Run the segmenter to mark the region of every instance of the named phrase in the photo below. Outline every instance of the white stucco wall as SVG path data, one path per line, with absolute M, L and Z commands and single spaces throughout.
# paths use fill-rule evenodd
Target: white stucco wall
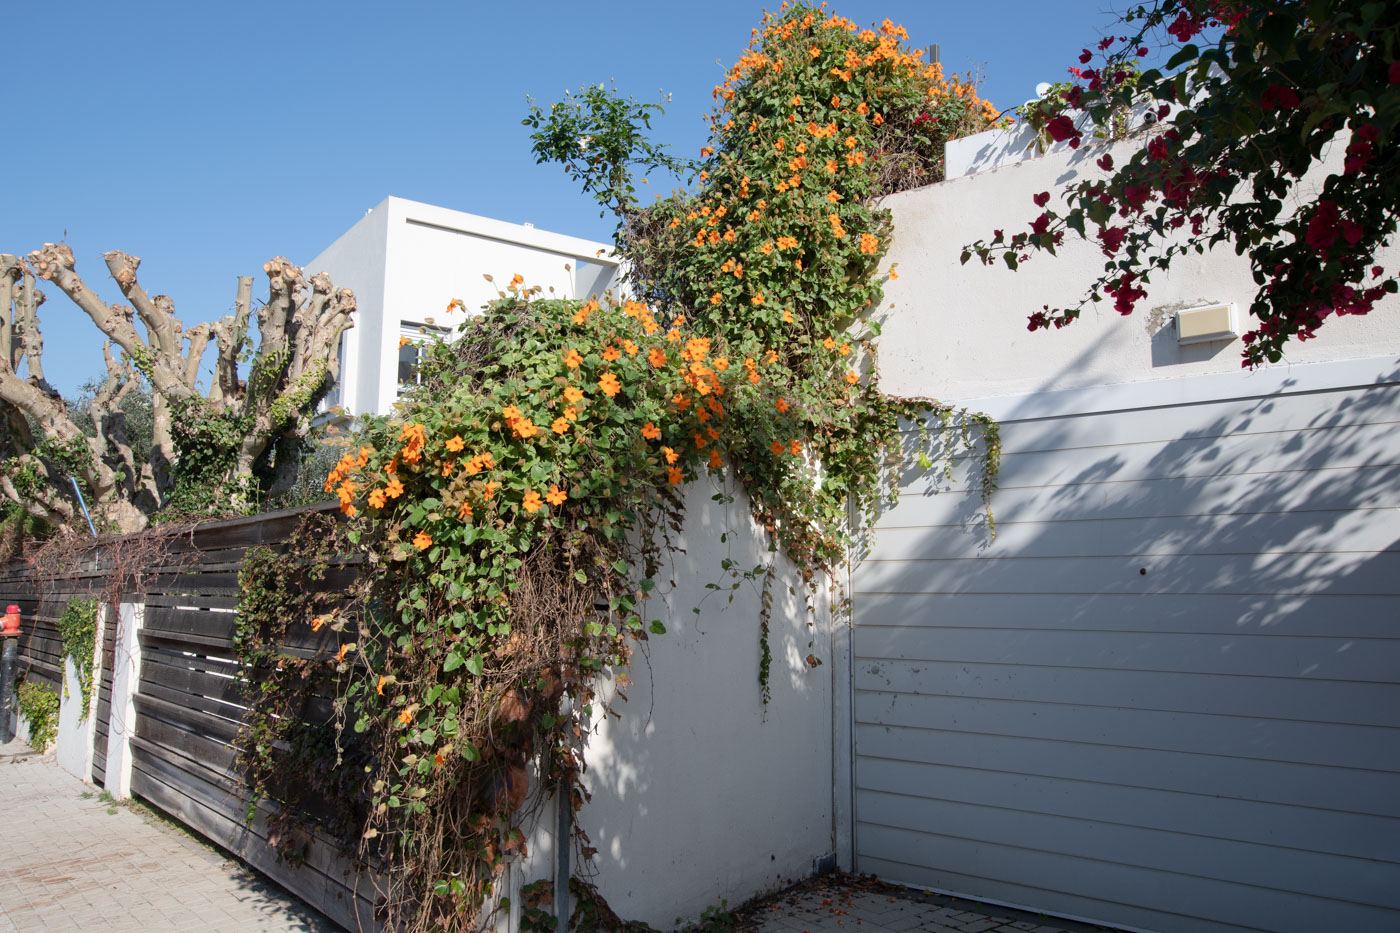
M 621 720 L 602 721 L 589 749 L 587 783 L 594 797 L 579 817 L 598 851 L 599 887 L 620 916 L 669 930 L 680 916 L 689 922 L 725 899 L 732 908 L 760 892 L 812 873 L 814 860 L 833 851 L 832 798 L 831 614 L 825 593 L 808 615 L 791 564 L 780 558 L 770 626 L 772 700 L 764 710 L 758 685 L 760 595 L 757 582 L 743 584 L 728 603 L 730 580 L 720 567 L 726 557 L 749 570 L 771 559 L 741 495 L 729 506 L 713 502 L 713 485 L 702 479 L 686 489 L 687 520 L 671 567 L 660 578 L 674 586 L 664 594 L 666 635 L 650 639 L 648 657 L 636 657 Z M 824 661 L 814 669 L 804 661 L 809 653 Z
M 356 294 L 357 310 L 352 319 L 353 327 L 345 333 L 341 363 L 339 404 L 347 411 L 358 413 L 364 409 L 362 398 L 378 398 L 377 387 L 380 377 L 380 357 L 378 353 L 364 354 L 363 347 L 380 347 L 386 340 L 383 315 L 376 310 L 384 307 L 384 275 L 389 212 L 387 199 L 371 210 L 325 250 L 303 266 L 308 276 L 325 271 L 337 287 L 348 287 Z
M 1074 306 L 1107 261 L 1097 246 L 1068 236 L 1057 257 L 1036 254 L 1015 273 L 1000 264 L 983 267 L 975 257 L 965 266 L 958 261 L 964 244 L 991 238 L 992 230 L 1023 231 L 1038 212 L 1031 199 L 1035 193 L 1056 190 L 1081 178 L 1104 175 L 1094 163 L 1106 147 L 1066 149 L 890 197 L 883 202 L 894 212 L 894 239 L 886 264 L 898 263 L 899 279 L 887 283 L 881 355 L 883 388 L 898 395 L 930 395 L 947 401 L 1193 376 L 1240 369 L 1241 341 L 1178 346 L 1171 310 L 1186 305 L 1234 301 L 1248 330 L 1247 308 L 1256 290 L 1247 262 L 1228 246 L 1176 260 L 1169 276 L 1157 273 L 1133 316 L 1122 318 L 1107 301 L 1064 330 L 1028 333 L 1027 316 L 1043 306 Z M 1289 344 L 1283 364 L 1366 357 L 1400 350 L 1400 301 L 1391 295 L 1368 316 L 1327 321 L 1316 340 Z M 963 144 L 975 152 L 1012 151 L 989 132 Z M 1120 165 L 1139 143 L 1130 141 L 1108 148 Z M 1400 257 L 1400 250 L 1391 249 L 1385 257 L 1392 269 Z
M 585 783 L 593 796 L 576 817 L 598 852 L 591 867 L 573 862 L 573 875 L 591 879 L 620 917 L 667 929 L 698 919 L 705 909 L 726 902 L 731 909 L 758 894 L 811 875 L 816 861 L 834 852 L 833 801 L 832 620 L 827 592 L 814 599 L 814 611 L 806 611 L 789 561 L 779 559 L 770 629 L 772 699 L 765 710 L 758 687 L 760 594 L 757 582 L 730 591 L 731 579 L 720 567 L 726 557 L 747 570 L 772 560 L 740 494 L 732 505 L 713 502 L 716 486 L 702 479 L 686 489 L 687 518 L 672 563 L 660 573 L 648 618 L 662 618 L 668 632 L 638 647 L 624 691 L 628 699 L 614 703 L 622 718 L 607 719 L 598 706 L 585 756 Z M 510 892 L 536 878 L 553 878 L 556 858 L 554 809 L 547 806 L 530 841 L 531 857 L 522 869 L 513 869 L 505 887 Z M 824 662 L 814 669 L 804 661 L 809 653 Z M 619 684 L 609 680 L 602 689 L 612 696 Z M 514 929 L 504 915 L 497 930 Z

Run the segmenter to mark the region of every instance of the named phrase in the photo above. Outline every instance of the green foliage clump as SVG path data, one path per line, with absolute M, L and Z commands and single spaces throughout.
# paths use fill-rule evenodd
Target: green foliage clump
M 30 746 L 40 753 L 45 752 L 56 738 L 59 718 L 59 696 L 52 688 L 39 684 L 26 681 L 17 687 L 17 706 L 28 727 Z

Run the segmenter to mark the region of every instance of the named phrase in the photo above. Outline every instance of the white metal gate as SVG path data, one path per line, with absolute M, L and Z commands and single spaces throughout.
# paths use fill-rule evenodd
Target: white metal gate
M 1391 358 L 996 400 L 988 408 L 1003 424 L 1004 456 L 994 542 L 967 520 L 976 513 L 976 492 L 962 487 L 930 495 L 939 478 L 911 473 L 900 504 L 882 518 L 867 557 L 853 569 L 854 811 L 856 869 L 914 885 L 1116 925 L 1161 930 L 1400 930 L 1400 434 L 1400 365 Z

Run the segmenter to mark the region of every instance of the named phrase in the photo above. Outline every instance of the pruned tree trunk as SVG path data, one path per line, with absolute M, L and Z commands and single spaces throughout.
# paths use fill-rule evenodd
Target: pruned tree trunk
M 105 253 L 106 266 L 129 305 L 105 303 L 78 275 L 70 248 L 47 243 L 24 259 L 0 254 L 0 495 L 55 526 L 72 526 L 80 514 L 70 478 L 76 480 L 96 521 L 125 532 L 141 528 L 183 488 L 187 494 L 179 503 L 211 511 L 252 510 L 263 486 L 290 482 L 316 407 L 338 374 L 340 336 L 351 325 L 355 299 L 349 289 L 336 289 L 324 273 L 306 280 L 301 269 L 279 256 L 265 264 L 270 298 L 257 312 L 259 340 L 248 381 L 238 377 L 239 357 L 248 346 L 252 301 L 252 277 L 238 277 L 234 314 L 185 329 L 167 295 L 149 295 L 137 278 L 140 259 L 120 251 Z M 67 402 L 44 380 L 38 310 L 44 299 L 35 277 L 55 284 L 108 338 L 103 351 L 107 376 L 87 406 L 97 431 L 90 437 L 76 425 Z M 130 443 L 121 403 L 145 378 L 153 391 L 153 440 L 149 457 L 138 463 Z M 216 358 L 207 393 L 198 385 L 200 366 L 212 342 Z

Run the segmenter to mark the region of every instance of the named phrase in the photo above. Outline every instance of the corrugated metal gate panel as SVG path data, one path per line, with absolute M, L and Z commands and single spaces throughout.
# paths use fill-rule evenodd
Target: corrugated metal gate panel
M 882 518 L 869 552 L 854 571 L 855 844 L 858 870 L 917 885 L 1153 931 L 1400 929 L 1400 432 L 1400 385 L 1392 362 L 1357 380 L 1361 365 L 1319 367 L 1273 394 L 1220 395 L 1153 386 L 1121 387 L 1119 405 L 1044 415 L 1043 398 L 1004 405 L 1002 487 L 996 496 L 997 538 L 975 531 L 976 493 L 960 484 L 931 496 L 939 477 L 912 471 L 901 503 Z

